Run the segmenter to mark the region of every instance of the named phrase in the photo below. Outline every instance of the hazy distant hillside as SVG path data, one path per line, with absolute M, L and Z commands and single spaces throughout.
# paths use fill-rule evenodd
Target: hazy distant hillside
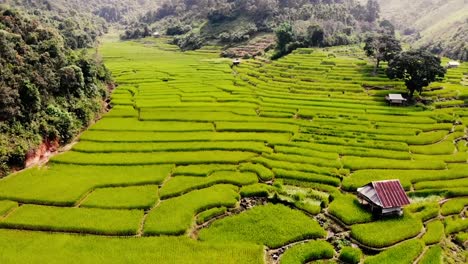
M 391 20 L 407 39 L 414 43 L 417 46 L 423 46 L 428 47 L 433 51 L 457 59 L 468 60 L 468 1 L 464 0 L 414 0 L 410 1 L 404 0 L 379 0 L 381 7 L 382 17 Z

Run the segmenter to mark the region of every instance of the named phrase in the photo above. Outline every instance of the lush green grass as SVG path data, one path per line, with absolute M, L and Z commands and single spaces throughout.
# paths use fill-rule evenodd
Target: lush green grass
M 352 264 L 359 264 L 363 254 L 359 248 L 349 247 L 343 247 L 341 250 L 339 257 L 339 259 L 345 263 Z
M 199 237 L 201 241 L 233 242 L 242 241 L 251 242 L 274 248 L 285 244 L 303 239 L 324 237 L 326 233 L 319 225 L 316 221 L 310 218 L 300 211 L 294 210 L 282 205 L 274 205 L 270 204 L 265 206 L 259 206 L 235 216 L 216 221 L 208 228 L 201 230 Z
M 100 142 L 82 141 L 73 147 L 73 150 L 77 152 L 92 153 L 138 153 L 159 152 L 162 154 L 169 151 L 177 152 L 186 151 L 211 151 L 215 150 L 224 151 L 248 151 L 256 153 L 270 152 L 273 151 L 262 142 L 250 141 L 240 142 L 231 142 L 227 141 L 217 142 L 170 142 L 162 143 L 140 142 L 136 143 L 122 142 Z
M 435 221 L 428 223 L 426 226 L 426 233 L 423 235 L 422 239 L 425 243 L 427 245 L 436 244 L 434 243 L 439 243 L 445 235 L 444 232 L 444 226 L 442 222 L 440 221 Z
M 334 247 L 327 242 L 323 241 L 311 241 L 302 244 L 298 244 L 291 247 L 286 250 L 280 259 L 280 264 L 300 264 L 309 262 L 314 260 L 325 259 L 329 259 L 333 257 L 334 253 Z
M 343 158 L 343 166 L 352 170 L 375 169 L 402 169 L 413 170 L 424 169 L 431 170 L 429 169 L 438 170 L 442 170 L 446 168 L 446 164 L 442 161 L 436 160 L 431 160 L 431 162 L 423 161 L 412 161 L 396 160 L 386 159 L 370 158 L 354 157 L 348 156 Z
M 227 211 L 227 208 L 225 207 L 215 207 L 202 212 L 201 213 L 197 215 L 197 221 L 196 219 L 197 224 L 201 224 L 213 218 L 223 214 Z
M 455 237 L 455 240 L 460 244 L 465 244 L 468 240 L 468 232 L 462 232 L 458 233 Z
M 273 179 L 274 178 L 274 174 L 271 170 L 260 164 L 250 163 L 243 163 L 245 164 L 241 164 L 241 166 L 239 168 L 240 171 L 248 171 L 253 172 L 257 174 L 260 180 L 264 181 L 268 181 Z
M 171 197 L 178 196 L 182 194 L 192 190 L 204 188 L 217 184 L 230 184 L 239 186 L 248 185 L 258 182 L 256 174 L 250 172 L 224 171 L 217 171 L 208 176 L 204 177 L 190 176 L 181 176 L 172 178 L 166 182 L 160 190 L 160 195 L 161 199 L 166 199 Z
M 355 225 L 351 227 L 351 236 L 360 242 L 366 245 L 377 248 L 389 246 L 406 239 L 414 237 L 422 231 L 422 222 L 409 216 L 405 216 L 400 218 L 382 220 L 370 223 Z
M 427 202 L 423 201 L 424 202 L 414 202 L 404 208 L 404 212 L 411 215 L 412 217 L 426 221 L 433 218 L 437 217 L 439 214 L 439 206 L 438 202 L 434 201 L 430 202 L 432 201 Z
M 441 189 L 459 187 L 467 187 L 468 189 L 468 178 L 463 178 L 459 179 L 450 180 L 434 181 L 429 181 L 419 182 L 415 184 L 414 183 L 414 188 L 417 189 Z
M 422 264 L 442 264 L 443 262 L 442 255 L 443 251 L 441 247 L 439 245 L 435 245 L 435 246 L 430 247 L 424 254 L 420 261 L 417 263 Z
M 460 218 L 460 216 L 453 216 L 445 218 L 445 232 L 446 234 L 450 234 L 468 230 L 468 219 L 466 218 Z
M 0 198 L 26 203 L 30 203 L 54 205 L 72 205 L 77 202 L 90 191 L 96 188 L 113 187 L 152 184 L 161 184 L 169 174 L 174 165 L 140 166 L 76 166 L 55 164 L 49 167 L 39 168 L 33 168 L 8 176 L 0 181 Z
M 409 240 L 411 241 L 404 242 L 390 249 L 383 251 L 383 252 L 371 257 L 367 257 L 364 262 L 366 264 L 392 264 L 396 263 L 405 264 L 412 264 L 413 262 L 419 255 L 422 251 L 424 247 L 424 243 L 419 240 Z
M 274 175 L 275 173 L 276 178 L 286 179 L 290 179 L 309 182 L 313 182 L 330 185 L 335 186 L 339 186 L 340 182 L 340 179 L 335 177 L 328 176 L 311 173 L 296 171 L 287 170 L 281 169 L 273 169 Z
M 144 186 L 121 187 L 111 188 L 102 188 L 94 190 L 85 200 L 80 207 L 106 208 L 113 209 L 148 209 L 156 203 L 158 199 L 158 186 L 154 185 L 146 185 Z
M 115 165 L 113 166 L 142 165 L 169 164 L 181 164 L 220 163 L 228 163 L 237 164 L 243 161 L 245 161 L 256 156 L 256 154 L 248 152 L 211 151 L 189 152 L 162 152 L 155 155 L 152 153 L 98 153 L 90 154 L 70 151 L 64 154 L 59 155 L 50 160 L 54 163 L 81 165 Z
M 455 198 L 448 201 L 443 204 L 441 208 L 441 214 L 444 215 L 456 214 L 460 213 L 463 209 L 464 207 L 468 205 L 468 198 L 462 197 L 464 198 Z
M 0 217 L 4 215 L 10 211 L 14 208 L 18 206 L 17 202 L 10 201 L 6 201 L 0 201 Z
M 411 152 L 416 154 L 437 155 L 447 154 L 451 154 L 455 151 L 455 147 L 453 143 L 451 142 L 446 141 L 439 143 L 430 145 L 420 146 L 411 146 L 410 149 Z
M 212 123 L 179 122 L 142 122 L 137 119 L 127 118 L 104 118 L 98 122 L 91 127 L 90 130 L 109 131 L 123 132 L 124 131 L 143 131 L 166 132 L 185 132 L 208 131 L 213 131 L 214 127 Z
M 270 142 L 287 141 L 291 135 L 287 133 L 273 133 L 247 132 L 243 133 L 233 132 L 183 132 L 185 133 L 177 132 L 121 132 L 117 133 L 106 131 L 96 131 L 90 130 L 82 134 L 80 138 L 81 141 L 103 142 L 135 142 L 133 143 L 144 142 L 148 143 L 151 142 L 177 142 L 222 141 L 251 141 Z M 163 115 L 164 113 L 155 112 L 159 115 Z M 184 115 L 186 113 L 180 113 Z
M 351 225 L 360 223 L 364 223 L 372 221 L 372 215 L 367 209 L 362 206 L 356 198 L 352 195 L 341 195 L 335 198 L 330 204 L 328 208 L 328 212 L 342 221 L 347 225 Z
M 265 184 L 257 183 L 258 184 L 246 185 L 248 186 L 243 186 L 240 191 L 240 195 L 243 197 L 268 197 L 270 193 L 274 188 L 270 186 Z
M 372 181 L 395 179 L 399 179 L 401 183 L 406 190 L 409 190 L 412 183 L 423 181 L 432 181 L 439 180 L 460 179 L 468 176 L 468 167 L 464 164 L 450 164 L 447 170 L 392 170 L 388 169 L 368 170 L 360 170 L 353 173 L 350 177 L 346 177 L 343 181 L 343 189 L 353 191 L 362 186 Z
M 193 165 L 177 166 L 173 171 L 173 175 L 175 176 L 179 175 L 190 176 L 206 176 L 216 171 L 229 170 L 237 170 L 238 166 L 237 165 L 225 164 L 197 164 Z
M 32 205 L 23 205 L 16 210 L 6 218 L 0 221 L 0 227 L 20 229 L 51 231 L 59 231 L 85 233 L 113 235 L 134 235 L 137 231 L 143 215 L 143 211 L 137 210 L 113 210 L 89 208 L 75 208 L 55 207 Z
M 239 197 L 236 187 L 229 185 L 217 185 L 209 188 L 195 191 L 175 198 L 163 201 L 149 213 L 144 226 L 144 233 L 147 235 L 177 235 L 185 233 L 190 226 L 196 214 L 200 212 L 211 208 L 224 206 L 231 207 L 235 205 Z
M 255 245 L 239 243 L 227 245 L 225 244 L 203 243 L 184 237 L 168 237 L 116 238 L 97 236 L 81 236 L 62 234 L 55 234 L 6 230 L 1 229 L 0 234 L 0 243 L 2 247 L 2 253 L 0 257 L 0 262 L 5 264 L 22 263 L 49 263 L 53 264 L 70 263 L 123 263 L 163 263 L 174 264 L 185 263 L 189 264 L 210 263 L 227 263 L 231 264 L 246 263 L 259 264 L 263 263 L 263 247 Z
M 99 48 L 118 85 L 111 96 L 114 108 L 82 135 L 71 151 L 53 158 L 47 167 L 31 169 L 0 179 L 0 214 L 24 203 L 66 206 L 45 208 L 44 212 L 36 212 L 39 205 L 24 205 L 4 220 L 26 221 L 33 229 L 78 232 L 72 228 L 88 228 L 87 233 L 133 235 L 142 223 L 145 236 L 162 235 L 154 238 L 112 239 L 103 237 L 38 234 L 0 230 L 8 239 L 0 236 L 0 244 L 13 243 L 2 247 L 8 253 L 0 255 L 0 262 L 64 262 L 94 263 L 109 262 L 206 263 L 263 263 L 265 254 L 260 245 L 279 247 L 292 241 L 325 236 L 325 232 L 310 215 L 326 211 L 351 226 L 351 236 L 362 243 L 376 247 L 391 246 L 422 231 L 422 221 L 438 216 L 439 208 L 436 200 L 444 197 L 468 195 L 465 184 L 468 174 L 466 141 L 453 142 L 464 135 L 465 125 L 453 125 L 457 120 L 465 123 L 468 112 L 462 107 L 456 107 L 466 95 L 463 86 L 441 82 L 433 85 L 444 89 L 426 89 L 423 95 L 437 102 L 435 110 L 430 106 L 389 107 L 383 97 L 391 92 L 402 93 L 405 85 L 399 81 L 389 81 L 384 74 L 385 63 L 374 77 L 371 64 L 365 58 L 359 46 L 321 49 L 303 49 L 277 61 L 266 63 L 260 60 L 244 60 L 232 75 L 231 60 L 218 58 L 216 51 L 177 52 L 162 39 L 143 39 L 141 43 L 113 42 Z M 351 192 L 373 180 L 399 179 L 411 196 L 437 196 L 426 202 L 415 202 L 405 208 L 405 218 L 376 220 L 357 203 Z M 296 209 L 278 205 L 259 206 L 238 214 L 230 214 L 199 232 L 201 242 L 179 235 L 189 233 L 191 238 L 198 236 L 191 228 L 239 204 L 239 197 L 271 197 Z M 404 241 L 405 247 L 397 246 L 365 261 L 372 263 L 411 263 L 420 247 Z M 321 250 L 310 242 L 290 249 L 283 257 L 302 262 Z M 440 238 L 441 222 L 430 222 L 422 239 L 428 243 L 436 243 Z M 446 231 L 454 236 L 466 229 L 464 220 L 448 218 L 444 223 Z M 445 203 L 441 208 L 444 215 L 460 213 L 466 204 L 462 198 Z M 361 258 L 359 252 L 345 247 L 340 255 L 352 264 Z M 30 236 L 39 241 L 51 239 L 50 250 L 42 250 L 43 244 L 27 243 Z M 135 209 L 151 209 L 146 219 L 140 211 L 114 210 L 110 208 Z M 390 88 L 383 90 L 362 88 L 362 84 Z M 32 217 L 14 217 L 18 212 Z M 13 234 L 20 234 L 11 242 Z M 331 229 L 326 221 L 323 227 Z M 79 204 L 84 208 L 71 208 Z

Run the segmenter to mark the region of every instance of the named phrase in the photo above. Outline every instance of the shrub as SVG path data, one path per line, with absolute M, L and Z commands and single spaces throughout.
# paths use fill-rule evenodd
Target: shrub
M 362 257 L 362 253 L 360 249 L 359 248 L 349 247 L 343 247 L 340 253 L 339 259 L 344 262 L 346 263 L 353 264 L 359 264 Z

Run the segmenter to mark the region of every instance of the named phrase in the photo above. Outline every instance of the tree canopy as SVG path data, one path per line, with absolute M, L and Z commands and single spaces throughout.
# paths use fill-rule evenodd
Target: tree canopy
M 383 32 L 378 34 L 374 34 L 366 38 L 365 43 L 364 50 L 367 56 L 372 57 L 375 61 L 374 74 L 376 74 L 376 71 L 382 61 L 389 62 L 397 56 L 402 50 L 400 43 L 395 36 L 386 32 Z
M 283 23 L 288 23 L 291 27 L 294 37 L 290 42 L 289 46 L 291 50 L 295 47 L 345 45 L 362 41 L 360 37 L 362 32 L 366 32 L 374 27 L 379 16 L 379 8 L 376 0 L 369 0 L 369 4 L 362 4 L 358 1 L 350 0 L 298 0 L 294 1 L 282 0 L 242 0 L 238 1 L 222 0 L 210 1 L 164 0 L 158 9 L 148 11 L 142 18 L 129 25 L 122 37 L 123 39 L 145 37 L 144 29 L 149 27 L 150 31 L 167 32 L 171 35 L 180 34 L 182 39 L 186 37 L 192 39 L 194 34 L 206 42 L 218 41 L 228 45 L 246 41 L 261 33 L 271 33 L 281 29 Z M 179 44 L 185 41 L 178 41 Z
M 388 77 L 392 79 L 400 79 L 404 81 L 410 93 L 411 98 L 415 91 L 422 93 L 424 87 L 426 87 L 432 82 L 444 77 L 446 72 L 445 68 L 441 66 L 441 59 L 424 50 L 416 50 L 414 51 L 409 51 L 403 52 L 396 56 L 389 64 L 387 71 Z
M 5 164 L 22 166 L 26 152 L 36 147 L 44 140 L 57 140 L 63 143 L 70 141 L 73 137 L 83 126 L 87 126 L 101 109 L 102 97 L 106 95 L 106 89 L 102 83 L 109 80 L 109 74 L 104 65 L 88 54 L 73 51 L 66 45 L 66 41 L 59 31 L 42 22 L 37 18 L 29 16 L 19 11 L 5 8 L 0 6 L 0 155 L 0 176 L 6 169 Z

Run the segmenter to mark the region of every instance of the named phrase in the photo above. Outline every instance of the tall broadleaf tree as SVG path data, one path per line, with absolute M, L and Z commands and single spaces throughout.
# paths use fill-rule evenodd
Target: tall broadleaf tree
M 427 87 L 430 83 L 443 78 L 446 73 L 446 69 L 441 64 L 441 59 L 424 50 L 411 51 L 403 52 L 395 57 L 389 64 L 387 71 L 387 76 L 391 79 L 399 79 L 404 81 L 410 93 L 410 97 L 413 97 L 415 91 L 421 94 L 424 87 Z
M 397 56 L 402 50 L 400 43 L 394 35 L 383 32 L 385 33 L 375 34 L 366 38 L 365 42 L 364 51 L 368 57 L 372 57 L 375 61 L 374 69 L 373 74 L 375 75 L 379 67 L 381 62 L 389 62 Z

